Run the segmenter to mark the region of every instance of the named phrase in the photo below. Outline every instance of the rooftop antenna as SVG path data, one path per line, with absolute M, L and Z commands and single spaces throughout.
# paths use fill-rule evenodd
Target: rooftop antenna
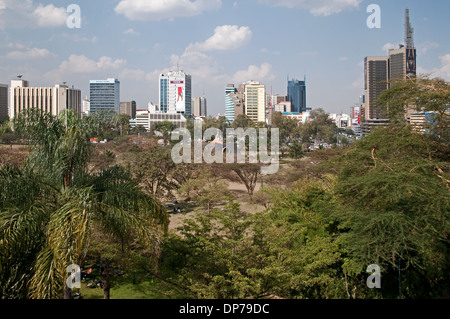
M 408 7 L 405 11 L 405 40 L 406 48 L 414 48 L 414 30 L 410 22 L 409 10 Z

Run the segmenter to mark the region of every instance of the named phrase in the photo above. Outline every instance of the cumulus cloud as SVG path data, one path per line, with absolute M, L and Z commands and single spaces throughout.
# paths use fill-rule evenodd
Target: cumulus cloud
M 50 28 L 64 26 L 66 25 L 68 15 L 65 8 L 56 6 L 52 4 L 45 5 L 39 4 L 37 5 L 33 3 L 33 0 L 25 0 L 21 1 L 13 0 L 0 0 L 0 31 L 9 28 L 22 28 L 27 27 L 34 28 L 38 27 L 45 28 Z
M 424 55 L 428 53 L 428 51 L 437 48 L 441 47 L 440 46 L 439 44 L 434 42 L 428 41 L 425 42 L 420 44 L 419 44 L 417 49 L 418 49 L 419 54 Z
M 387 44 L 386 42 L 385 46 L 384 44 L 381 50 L 384 52 L 388 52 L 390 49 L 394 49 L 398 48 L 398 45 L 388 42 Z
M 222 0 L 196 0 L 192 1 L 188 0 L 154 0 L 150 1 L 144 0 L 121 0 L 115 8 L 115 12 L 118 14 L 122 14 L 131 20 L 150 20 L 154 21 L 167 20 L 171 20 L 178 17 L 189 17 L 198 15 L 206 11 L 218 10 L 222 5 Z
M 251 80 L 258 81 L 267 81 L 272 80 L 275 78 L 272 72 L 272 66 L 268 63 L 264 63 L 260 66 L 252 65 L 246 70 L 237 71 L 232 78 L 233 82 L 238 83 L 243 83 Z
M 40 4 L 34 11 L 33 14 L 36 19 L 37 25 L 40 27 L 57 27 L 66 25 L 66 23 L 68 16 L 66 8 L 60 8 L 56 7 L 52 4 L 45 6 Z
M 297 8 L 309 10 L 313 15 L 318 16 L 328 16 L 339 13 L 345 10 L 354 9 L 358 8 L 362 0 L 259 0 L 259 2 L 275 6 L 280 6 L 290 8 Z
M 252 32 L 248 26 L 244 26 L 240 27 L 236 25 L 223 25 L 215 28 L 214 35 L 209 38 L 204 42 L 194 43 L 188 46 L 187 51 L 205 51 L 228 50 L 233 50 L 238 48 L 248 43 L 252 36 Z
M 139 35 L 139 32 L 135 31 L 135 30 L 131 28 L 126 30 L 122 33 L 125 35 Z
M 45 58 L 51 56 L 55 56 L 47 49 L 43 48 L 41 49 L 37 48 L 33 48 L 23 51 L 15 51 L 9 52 L 6 56 L 7 58 L 12 59 L 19 60 L 36 59 Z
M 58 71 L 61 72 L 86 73 L 91 73 L 99 71 L 117 70 L 123 68 L 126 64 L 126 60 L 120 59 L 114 59 L 110 57 L 103 56 L 97 61 L 89 58 L 84 55 L 70 55 L 69 59 L 62 62 L 59 66 Z

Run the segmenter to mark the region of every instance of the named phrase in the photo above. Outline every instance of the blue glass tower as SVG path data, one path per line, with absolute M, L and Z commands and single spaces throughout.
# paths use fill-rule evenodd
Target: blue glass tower
M 288 78 L 288 99 L 291 103 L 291 113 L 302 113 L 307 111 L 306 100 L 306 78 L 303 82 L 295 79 L 289 80 Z

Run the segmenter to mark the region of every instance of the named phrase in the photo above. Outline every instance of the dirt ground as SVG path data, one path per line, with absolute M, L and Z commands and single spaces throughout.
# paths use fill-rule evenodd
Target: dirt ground
M 230 183 L 228 188 L 233 194 L 236 199 L 234 200 L 241 205 L 241 209 L 242 211 L 250 214 L 259 212 L 265 209 L 262 205 L 253 204 L 249 202 L 249 196 L 247 195 L 247 191 L 244 185 L 240 183 Z M 174 233 L 178 227 L 182 226 L 184 221 L 193 217 L 199 212 L 206 214 L 208 213 L 202 209 L 197 209 L 191 212 L 175 214 L 170 214 L 170 218 L 169 231 Z M 255 188 L 255 193 L 259 190 L 261 186 L 259 183 Z M 222 205 L 214 208 L 219 208 L 225 205 Z

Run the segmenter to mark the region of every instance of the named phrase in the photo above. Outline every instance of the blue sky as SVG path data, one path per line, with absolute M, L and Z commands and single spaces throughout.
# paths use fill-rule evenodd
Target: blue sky
M 450 80 L 450 25 L 449 21 L 450 1 L 446 0 L 260 0 L 67 0 L 0 0 L 0 83 L 7 84 L 20 73 L 33 86 L 51 86 L 64 81 L 82 90 L 83 97 L 89 95 L 89 80 L 116 77 L 121 81 L 121 101 L 136 100 L 139 109 L 146 108 L 148 101 L 158 103 L 158 75 L 178 66 L 193 77 L 193 96 L 201 96 L 204 92 L 208 100 L 209 115 L 224 114 L 224 87 L 229 83 L 239 84 L 251 80 L 260 81 L 275 94 L 286 94 L 287 76 L 299 79 L 307 78 L 307 105 L 313 108 L 320 107 L 331 113 L 347 113 L 363 93 L 363 60 L 366 55 L 387 55 L 387 49 L 396 47 L 404 41 L 404 10 L 409 7 L 415 34 L 415 44 L 418 50 L 418 71 Z M 67 28 L 67 7 L 71 4 L 78 4 L 81 10 L 81 29 Z M 366 10 L 370 4 L 378 4 L 381 9 L 381 29 L 370 29 L 365 22 L 370 14 Z

